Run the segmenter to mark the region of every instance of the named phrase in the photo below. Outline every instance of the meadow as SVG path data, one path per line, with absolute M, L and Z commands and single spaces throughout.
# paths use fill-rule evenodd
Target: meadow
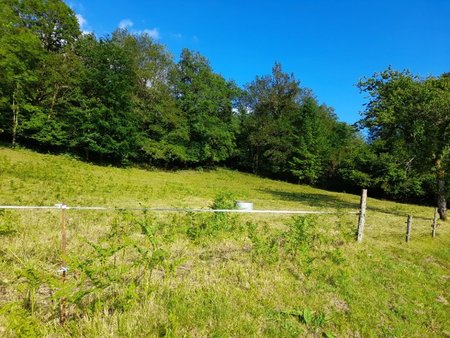
M 435 239 L 430 236 L 433 208 L 378 200 L 369 197 L 365 232 L 362 244 L 355 241 L 357 216 L 346 212 L 358 210 L 359 196 L 328 191 L 266 179 L 225 169 L 205 171 L 166 171 L 97 166 L 66 156 L 43 155 L 24 150 L 0 149 L 0 205 L 51 205 L 62 202 L 70 206 L 104 206 L 122 208 L 157 207 L 198 208 L 232 208 L 235 200 L 252 201 L 255 209 L 314 210 L 339 212 L 329 215 L 291 216 L 287 215 L 183 213 L 130 210 L 67 210 L 68 244 L 66 257 L 60 257 L 60 210 L 0 210 L 0 336 L 59 337 L 71 336 L 94 337 L 250 337 L 254 336 L 281 337 L 367 337 L 376 336 L 399 337 L 450 337 L 450 225 L 440 222 Z M 414 216 L 410 243 L 405 243 L 406 217 L 409 213 Z M 67 261 L 67 279 L 63 284 L 60 271 L 62 258 Z M 60 324 L 60 304 L 68 314 L 65 324 Z

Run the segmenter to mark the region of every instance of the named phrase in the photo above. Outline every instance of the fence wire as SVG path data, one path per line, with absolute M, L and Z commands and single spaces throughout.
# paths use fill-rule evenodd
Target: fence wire
M 349 211 L 345 212 L 339 211 L 324 211 L 302 210 L 258 210 L 250 209 L 252 210 L 242 209 L 212 209 L 190 208 L 169 208 L 133 207 L 112 207 L 90 206 L 69 206 L 62 204 L 56 204 L 53 206 L 26 206 L 4 205 L 0 205 L 0 209 L 19 209 L 23 210 L 30 209 L 44 209 L 48 210 L 55 209 L 78 210 L 88 210 L 111 211 L 139 211 L 162 212 L 180 212 L 219 213 L 247 213 L 270 214 L 359 214 L 359 211 Z

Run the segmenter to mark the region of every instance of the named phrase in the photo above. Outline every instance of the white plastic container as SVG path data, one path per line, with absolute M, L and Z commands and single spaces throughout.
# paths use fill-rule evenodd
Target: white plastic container
M 236 205 L 237 209 L 242 210 L 253 210 L 253 203 L 250 202 L 236 201 Z

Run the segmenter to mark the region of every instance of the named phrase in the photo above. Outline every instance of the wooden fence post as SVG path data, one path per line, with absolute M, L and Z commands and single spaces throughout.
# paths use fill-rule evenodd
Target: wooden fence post
M 66 211 L 67 207 L 64 203 L 60 205 L 61 211 L 61 264 L 62 282 L 63 286 L 66 282 L 67 266 L 66 267 L 67 261 L 66 263 L 67 251 L 67 218 Z M 68 315 L 66 305 L 66 300 L 63 296 L 60 301 L 60 325 L 64 325 L 67 319 Z
M 406 242 L 409 242 L 410 240 L 411 227 L 412 223 L 413 217 L 412 215 L 408 215 L 407 221 L 406 236 Z
M 357 241 L 360 242 L 362 241 L 364 228 L 365 224 L 366 211 L 367 197 L 367 189 L 362 189 L 361 197 L 360 202 L 360 210 L 358 222 L 357 237 Z
M 434 215 L 432 227 L 432 237 L 435 238 L 436 234 L 437 222 L 438 212 L 438 208 L 435 208 L 434 211 Z

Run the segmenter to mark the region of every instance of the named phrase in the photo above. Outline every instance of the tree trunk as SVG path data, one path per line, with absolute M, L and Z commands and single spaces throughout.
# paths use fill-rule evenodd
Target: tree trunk
M 435 163 L 437 179 L 437 200 L 438 212 L 440 216 L 440 219 L 445 221 L 447 218 L 447 208 L 446 197 L 445 174 L 445 170 L 442 166 L 442 162 L 439 158 Z
M 15 92 L 13 93 L 12 104 L 12 111 L 13 115 L 12 122 L 12 142 L 11 144 L 12 148 L 15 148 L 16 144 L 16 140 L 18 124 L 19 109 L 18 105 L 16 101 Z
M 254 174 L 258 174 L 259 168 L 259 147 L 257 147 L 256 151 L 252 156 L 253 161 L 252 166 L 252 170 Z M 253 152 L 253 148 L 251 151 Z
M 48 114 L 48 120 L 50 120 L 52 118 L 53 112 L 57 97 L 59 89 L 59 87 L 56 87 L 56 88 L 53 95 L 52 96 L 50 107 Z

